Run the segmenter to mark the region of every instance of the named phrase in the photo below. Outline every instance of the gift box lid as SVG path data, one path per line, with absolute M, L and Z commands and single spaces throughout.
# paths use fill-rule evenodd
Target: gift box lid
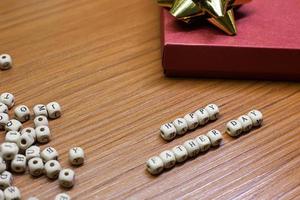
M 163 64 L 166 74 L 170 76 L 226 77 L 235 78 L 250 78 L 255 75 L 255 79 L 275 79 L 300 80 L 300 13 L 298 10 L 300 7 L 300 0 L 294 0 L 285 1 L 275 0 L 253 0 L 252 2 L 243 6 L 235 11 L 235 15 L 238 32 L 236 36 L 229 36 L 210 25 L 202 22 L 193 25 L 185 24 L 177 20 L 169 14 L 168 10 L 162 8 L 162 35 L 163 57 Z

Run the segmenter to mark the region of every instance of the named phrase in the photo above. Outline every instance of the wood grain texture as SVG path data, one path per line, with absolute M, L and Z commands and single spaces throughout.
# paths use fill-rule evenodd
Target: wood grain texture
M 68 149 L 74 146 L 80 146 L 85 149 L 87 157 L 85 165 L 76 169 L 76 186 L 66 192 L 76 199 L 241 199 L 300 199 L 300 83 L 251 81 L 184 79 L 165 78 L 162 72 L 160 50 L 159 10 L 154 1 L 126 0 L 128 1 L 58 0 L 47 1 L 39 0 L 2 0 L 0 6 L 0 53 L 10 53 L 14 59 L 14 66 L 10 71 L 0 71 L 0 92 L 8 91 L 14 94 L 18 104 L 24 104 L 32 108 L 36 103 L 46 103 L 54 100 L 59 102 L 63 109 L 63 116 L 59 119 L 49 122 L 54 137 L 49 144 L 57 149 L 60 154 L 60 161 L 64 167 L 70 167 L 67 160 Z M 224 142 L 222 146 L 172 169 L 157 177 L 150 176 L 145 170 L 145 161 L 152 156 L 214 128 L 224 131 L 226 122 L 247 112 L 253 108 L 261 109 L 265 117 L 264 126 L 236 139 L 224 134 Z M 162 124 L 212 102 L 220 105 L 221 117 L 217 121 L 168 143 L 160 138 L 158 129 Z M 33 179 L 27 174 L 15 176 L 14 184 L 19 187 L 24 198 L 34 195 L 42 199 L 53 199 L 56 194 L 65 190 L 59 187 L 57 181 L 50 181 L 44 177 Z M 25 124 L 32 127 L 32 121 Z M 0 135 L 3 142 L 4 134 Z

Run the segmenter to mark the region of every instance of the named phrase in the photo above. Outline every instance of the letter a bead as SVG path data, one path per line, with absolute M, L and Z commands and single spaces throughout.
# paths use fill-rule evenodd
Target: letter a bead
M 247 114 L 251 119 L 253 123 L 253 126 L 260 126 L 262 124 L 263 120 L 263 116 L 261 112 L 257 110 L 253 110 L 251 111 Z
M 84 152 L 82 148 L 78 147 L 74 147 L 69 150 L 69 160 L 71 164 L 76 166 L 80 165 L 84 163 Z
M 243 116 L 240 116 L 237 120 L 241 123 L 243 132 L 248 132 L 252 129 L 253 123 L 252 125 L 252 121 L 250 117 L 246 115 L 241 115 Z
M 161 152 L 159 155 L 159 156 L 162 160 L 164 164 L 164 168 L 167 169 L 171 168 L 176 164 L 176 160 L 175 156 L 173 152 L 169 150 L 168 150 Z
M 174 153 L 176 160 L 176 162 L 181 163 L 179 162 L 184 162 L 187 158 L 188 157 L 188 153 L 186 149 L 183 145 L 177 145 L 179 146 L 174 146 L 176 147 L 172 148 L 172 152 Z
M 194 157 L 198 155 L 200 150 L 200 147 L 196 140 L 190 139 L 192 140 L 186 140 L 188 141 L 184 142 L 183 146 L 185 147 L 188 153 L 189 157 Z
M 168 124 L 165 124 L 160 127 L 161 135 L 161 136 L 164 140 L 169 141 L 175 138 L 176 136 L 176 130 L 175 126 L 171 123 L 166 123 Z
M 227 126 L 227 131 L 226 131 L 230 136 L 235 137 L 239 136 L 242 132 L 243 128 L 241 123 L 237 120 L 232 120 L 228 122 L 226 126 Z
M 148 172 L 152 174 L 152 175 L 156 175 L 160 174 L 163 170 L 164 169 L 164 165 L 162 159 L 158 156 L 154 156 L 150 158 L 149 159 L 146 163 L 147 168 Z
M 62 187 L 69 188 L 73 186 L 75 181 L 75 174 L 73 170 L 69 169 L 64 169 L 60 171 L 59 176 L 59 183 Z
M 183 135 L 187 132 L 188 128 L 188 125 L 185 119 L 183 118 L 178 118 L 173 121 L 173 125 L 175 126 L 177 135 Z

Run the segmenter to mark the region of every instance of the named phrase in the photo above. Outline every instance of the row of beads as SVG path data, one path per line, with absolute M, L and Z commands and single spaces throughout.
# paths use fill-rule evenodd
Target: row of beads
M 254 127 L 256 127 L 261 126 L 261 125 L 263 121 L 263 117 L 262 113 L 258 110 L 253 110 L 248 113 L 248 114 L 240 116 L 237 120 L 235 119 L 228 122 L 226 126 L 227 126 L 226 132 L 230 135 L 230 136 L 235 137 L 239 136 L 240 134 L 244 132 L 244 133 L 248 132 Z
M 206 108 L 201 108 L 194 112 L 186 115 L 182 118 L 178 118 L 173 121 L 174 122 L 167 123 L 165 124 L 160 127 L 160 134 L 163 139 L 167 141 L 173 140 L 176 136 L 177 135 L 183 135 L 189 130 L 193 130 L 197 128 L 200 124 L 202 126 L 208 123 L 209 119 L 210 120 L 212 121 L 217 119 L 219 115 L 219 109 L 217 105 L 215 104 L 210 104 L 205 107 Z
M 222 135 L 219 130 L 214 129 L 210 131 L 205 135 L 201 135 L 195 138 L 196 139 L 191 139 L 186 141 L 181 145 L 176 146 L 170 150 L 167 150 L 160 153 L 159 156 L 154 156 L 149 159 L 146 163 L 148 172 L 152 174 L 152 175 L 156 175 L 160 174 L 163 170 L 164 169 L 169 169 L 175 166 L 176 162 L 180 163 L 184 162 L 189 156 L 191 158 L 197 156 L 200 152 L 204 152 L 206 151 L 212 146 L 214 147 L 219 146 L 222 141 Z

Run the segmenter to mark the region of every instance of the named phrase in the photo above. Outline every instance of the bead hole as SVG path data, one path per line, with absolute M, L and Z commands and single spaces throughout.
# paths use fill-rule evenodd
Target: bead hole
M 39 161 L 35 160 L 34 159 L 33 164 L 37 164 L 38 162 Z
M 7 56 L 2 56 L 2 59 L 5 59 L 6 57 Z
M 42 121 L 43 119 L 42 118 L 38 118 L 38 121 Z
M 40 128 L 40 131 L 45 131 L 45 128 Z
M 31 130 L 30 129 L 26 129 L 27 134 L 28 133 L 31 133 Z
M 50 166 L 53 167 L 54 167 L 55 164 L 54 163 L 50 163 Z
M 64 173 L 66 177 L 67 176 L 70 174 L 67 172 Z
M 26 145 L 27 141 L 24 139 L 22 139 L 21 142 L 22 145 Z

